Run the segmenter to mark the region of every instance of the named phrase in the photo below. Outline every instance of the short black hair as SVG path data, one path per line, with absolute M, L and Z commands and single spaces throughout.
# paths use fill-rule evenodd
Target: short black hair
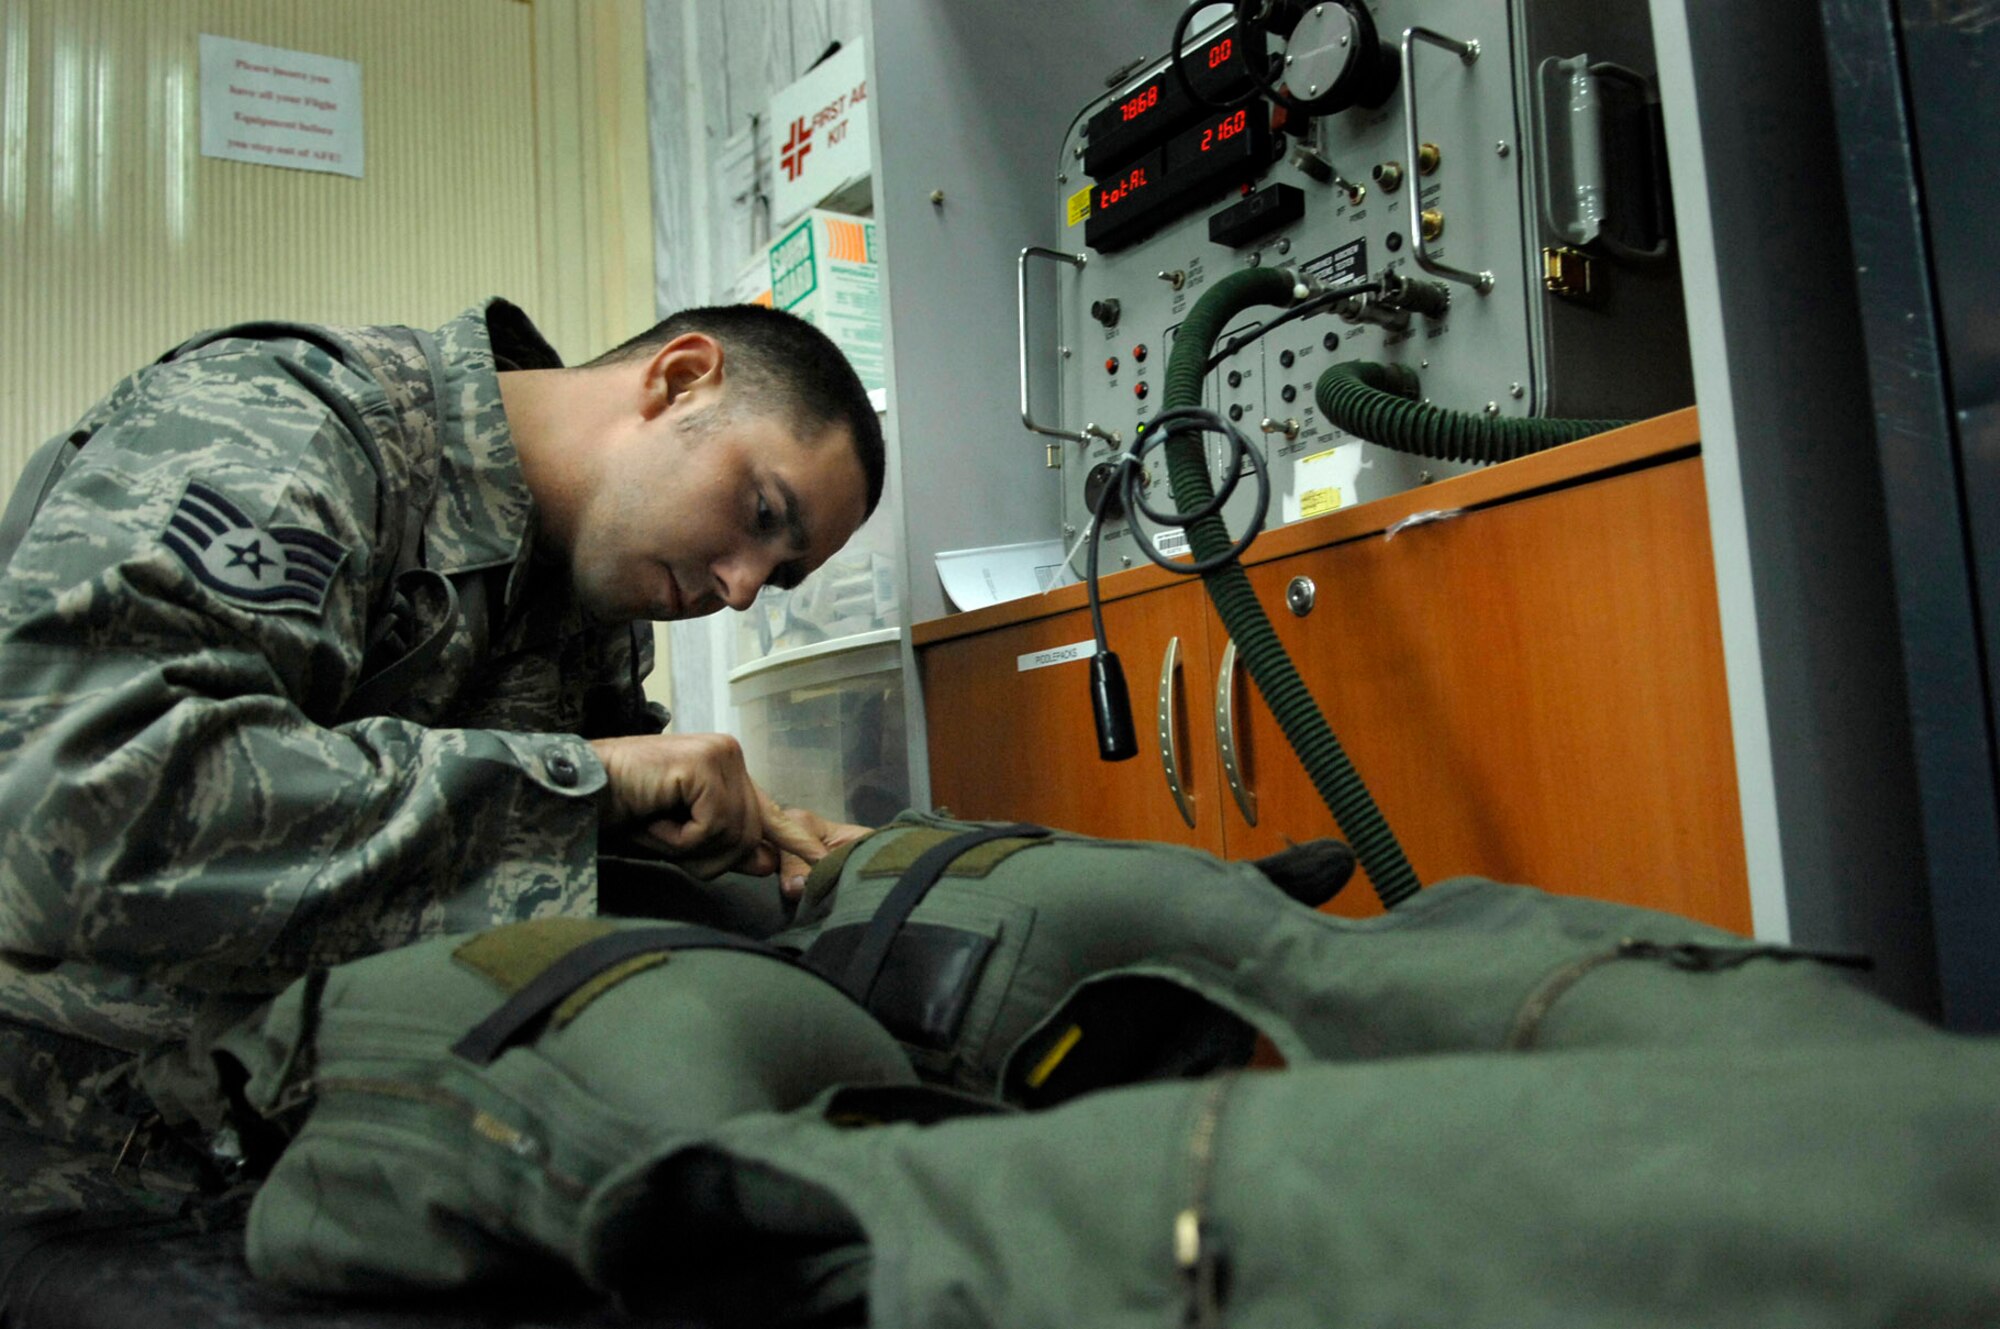
M 818 328 L 798 316 L 766 306 L 737 304 L 693 308 L 680 311 L 586 363 L 585 368 L 648 356 L 676 337 L 695 331 L 714 337 L 723 347 L 727 375 L 744 395 L 735 399 L 741 403 L 760 401 L 785 414 L 794 428 L 813 434 L 835 425 L 848 427 L 866 480 L 866 513 L 874 514 L 884 486 L 885 450 L 880 422 L 857 373 L 835 343 Z

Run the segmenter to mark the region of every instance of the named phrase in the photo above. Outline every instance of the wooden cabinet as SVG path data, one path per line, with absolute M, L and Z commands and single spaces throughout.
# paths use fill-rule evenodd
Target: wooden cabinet
M 1205 591 L 1192 580 L 1105 604 L 1106 634 L 1127 673 L 1140 752 L 1135 759 L 1108 764 L 1098 757 L 1084 653 L 1069 650 L 1093 642 L 1087 607 L 1055 612 L 993 632 L 938 640 L 920 655 L 932 744 L 934 803 L 968 817 L 1023 820 L 1104 835 L 1192 844 L 1219 854 L 1225 851 L 1214 731 L 1208 720 L 1204 680 L 1213 679 Z M 1183 799 L 1173 797 L 1159 753 L 1158 704 L 1162 669 L 1171 649 L 1177 663 L 1170 679 L 1170 717 Z M 1050 654 L 1074 654 L 1062 663 L 1047 663 Z M 1193 814 L 1192 825 L 1180 813 L 1182 800 Z M 950 773 L 938 784 L 941 759 Z
M 1692 410 L 1265 535 L 1245 559 L 1252 584 L 1294 662 L 1425 882 L 1468 872 L 1664 909 L 1748 932 L 1749 903 L 1695 418 Z M 1228 641 L 1199 583 L 1147 568 L 1106 579 L 1106 632 L 1127 668 L 1142 745 L 1139 759 L 1109 766 L 1097 760 L 1083 663 L 1021 671 L 1020 656 L 1091 639 L 1080 587 L 919 626 L 916 631 L 929 725 L 934 800 L 965 816 L 1036 820 L 1093 834 L 1181 841 L 1242 858 L 1338 830 L 1254 688 L 1240 679 L 1233 718 L 1237 764 L 1257 813 L 1254 825 L 1231 794 L 1217 752 L 1216 671 Z M 1195 824 L 1187 826 L 1170 795 L 1152 735 L 1161 652 L 1177 637 L 1182 661 L 1175 736 Z M 1302 617 L 1287 609 L 1286 588 L 1301 576 L 1313 582 L 1314 608 Z M 1334 903 L 1339 912 L 1373 912 L 1372 893 L 1357 884 Z M 1406 517 L 1438 509 L 1457 514 L 1396 529 Z

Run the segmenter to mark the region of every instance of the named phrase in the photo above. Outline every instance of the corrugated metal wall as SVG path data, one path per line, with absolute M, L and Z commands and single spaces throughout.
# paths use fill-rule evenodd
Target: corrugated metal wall
M 634 0 L 0 0 L 0 480 L 10 482 L 29 450 L 80 413 L 119 377 L 197 329 L 252 316 L 434 326 L 490 292 L 521 300 L 568 358 L 583 357 L 650 323 L 652 286 L 641 12 Z M 368 174 L 363 180 L 200 157 L 198 34 L 211 33 L 360 62 Z

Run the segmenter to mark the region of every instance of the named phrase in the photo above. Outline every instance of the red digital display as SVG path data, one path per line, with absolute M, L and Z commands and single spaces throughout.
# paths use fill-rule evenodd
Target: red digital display
M 1149 80 L 1094 112 L 1086 126 L 1083 160 L 1085 173 L 1099 181 L 1110 181 L 1113 173 L 1132 164 L 1142 153 L 1159 147 L 1210 113 L 1184 90 L 1183 77 L 1190 82 L 1204 101 L 1222 103 L 1239 98 L 1252 86 L 1242 62 L 1254 46 L 1238 51 L 1234 26 L 1209 34 L 1187 51 L 1176 72 L 1163 68 L 1154 70 Z
M 1159 104 L 1160 88 L 1157 81 L 1121 105 L 1121 121 L 1128 123 L 1136 119 Z
M 1169 191 L 1162 150 L 1155 149 L 1103 179 L 1093 190 L 1092 211 L 1086 223 L 1086 244 L 1101 250 L 1118 247 L 1132 234 L 1143 231 Z
M 1142 164 L 1130 168 L 1113 181 L 1099 187 L 1094 209 L 1099 212 L 1104 212 L 1147 188 L 1152 182 L 1151 173 L 1155 169 L 1149 164 Z
M 1248 112 L 1246 108 L 1238 110 L 1218 123 L 1203 130 L 1198 151 L 1207 152 L 1218 143 L 1225 143 L 1246 131 L 1248 126 Z

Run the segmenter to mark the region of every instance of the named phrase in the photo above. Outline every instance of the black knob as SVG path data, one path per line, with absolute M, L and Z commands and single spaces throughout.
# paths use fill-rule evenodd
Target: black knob
M 1281 391 L 1281 397 L 1283 401 L 1289 404 L 1296 400 L 1298 393 L 1296 386 L 1287 384 Z
M 1119 466 L 1112 462 L 1106 461 L 1093 466 L 1085 477 L 1084 492 L 1085 506 L 1092 513 L 1108 521 L 1122 518 L 1125 512 L 1121 489 L 1113 483 L 1119 473 Z
M 1243 418 L 1244 412 L 1244 407 L 1240 404 L 1232 404 L 1228 410 L 1228 415 L 1231 421 L 1239 421 Z
M 1295 353 L 1289 349 L 1281 352 L 1279 359 L 1280 366 L 1287 369 L 1292 368 L 1295 363 L 1296 359 Z
M 1095 300 L 1090 307 L 1091 316 L 1106 328 L 1115 327 L 1119 321 L 1121 309 L 1120 301 L 1114 298 Z
M 1227 383 L 1232 388 L 1240 387 L 1243 381 L 1243 376 L 1240 371 L 1231 370 L 1227 376 Z
M 1338 350 L 1340 339 L 1338 332 L 1330 331 L 1324 335 L 1322 342 L 1323 348 L 1329 351 Z

